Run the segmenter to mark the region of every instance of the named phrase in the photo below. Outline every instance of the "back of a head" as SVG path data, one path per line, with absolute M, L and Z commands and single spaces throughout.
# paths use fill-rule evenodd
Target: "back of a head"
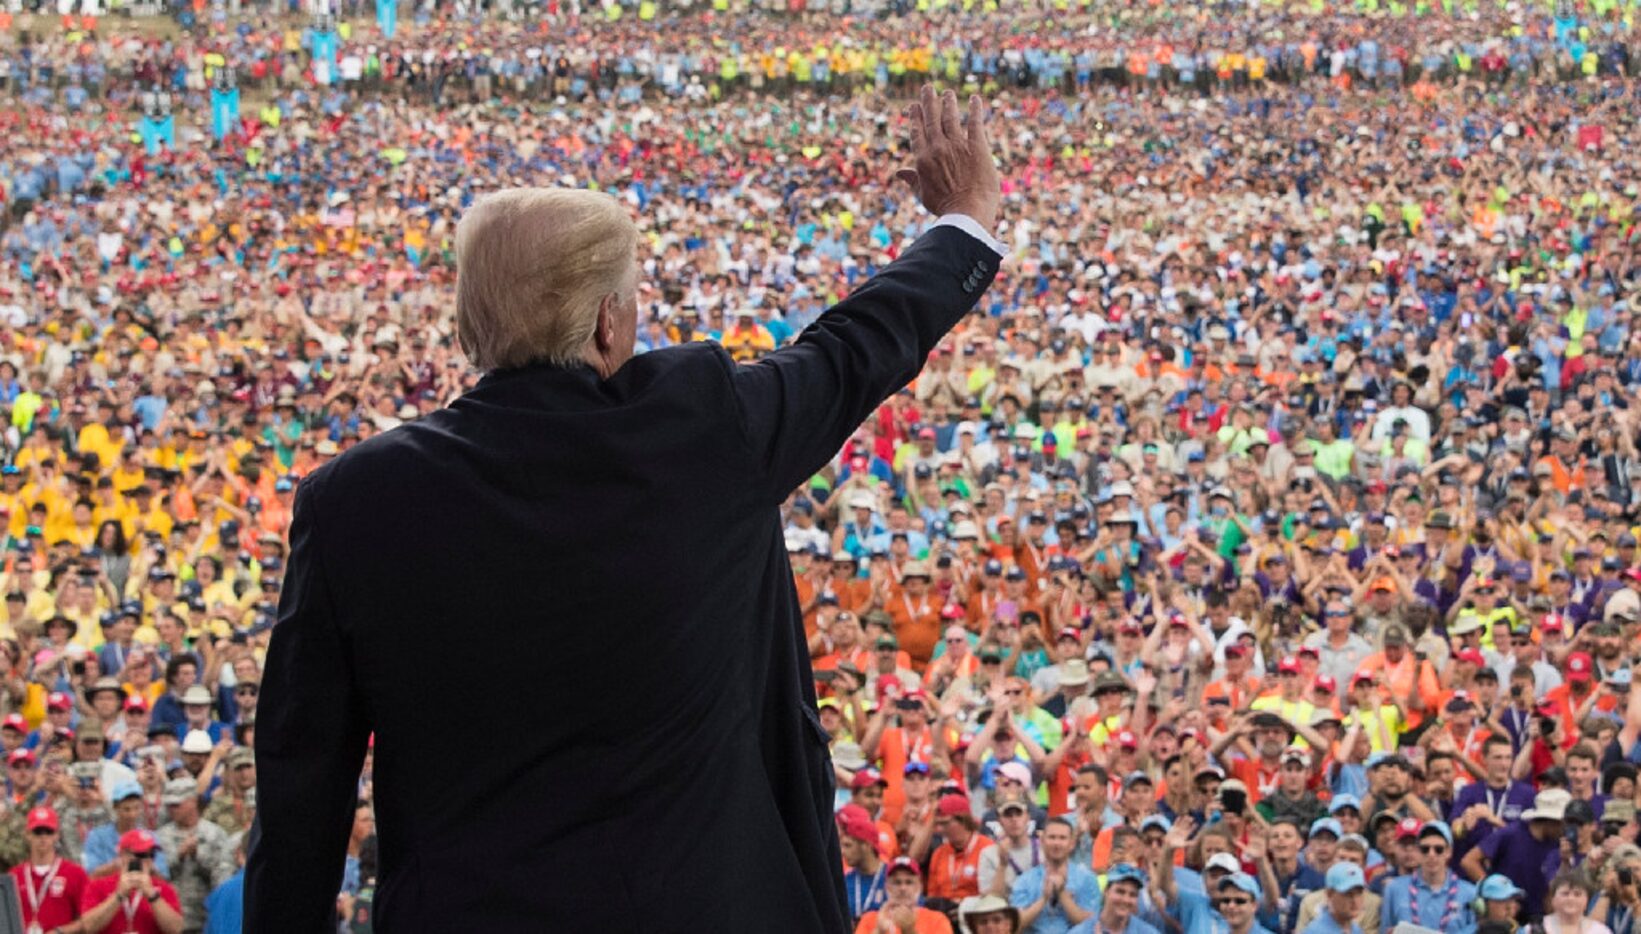
M 601 299 L 615 293 L 626 304 L 636 288 L 638 231 L 622 204 L 611 196 L 577 188 L 514 188 L 487 194 L 470 207 L 458 224 L 455 241 L 458 271 L 456 319 L 459 343 L 473 365 L 484 370 L 513 368 L 541 362 L 564 366 L 576 365 L 594 333 Z

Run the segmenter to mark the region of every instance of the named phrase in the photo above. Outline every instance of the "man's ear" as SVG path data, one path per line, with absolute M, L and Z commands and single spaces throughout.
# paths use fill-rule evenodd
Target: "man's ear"
M 615 330 L 614 326 L 616 309 L 618 304 L 618 298 L 613 292 L 601 299 L 597 314 L 594 337 L 595 345 L 600 352 L 607 351 L 614 345 Z

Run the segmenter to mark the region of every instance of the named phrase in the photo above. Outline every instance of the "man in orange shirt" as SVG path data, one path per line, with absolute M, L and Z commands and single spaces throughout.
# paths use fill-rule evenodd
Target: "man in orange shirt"
M 935 827 L 945 841 L 931 856 L 928 894 L 930 899 L 944 899 L 954 903 L 979 894 L 979 863 L 981 854 L 996 844 L 991 839 L 981 834 L 968 797 L 960 794 L 949 794 L 942 797 L 937 806 Z
M 919 689 L 903 694 L 889 709 L 879 709 L 861 744 L 868 761 L 878 762 L 886 781 L 883 809 L 888 820 L 896 821 L 905 803 L 904 778 L 908 764 L 916 763 L 925 766 L 922 776 L 927 777 L 927 766 L 933 759 L 939 747 L 939 736 L 929 721 L 928 696 Z M 890 721 L 897 713 L 899 722 L 896 726 Z
M 883 906 L 862 916 L 855 930 L 855 934 L 905 934 L 908 930 L 920 934 L 952 934 L 952 927 L 946 916 L 938 911 L 917 905 L 922 893 L 921 872 L 917 863 L 906 857 L 900 857 L 888 864 L 886 886 L 887 892 Z
M 1386 628 L 1383 639 L 1383 651 L 1368 656 L 1358 668 L 1358 673 L 1380 674 L 1380 687 L 1390 695 L 1384 700 L 1399 707 L 1409 731 L 1423 723 L 1424 711 L 1437 712 L 1442 690 L 1433 666 L 1410 650 L 1407 631 L 1397 624 Z
M 1250 673 L 1251 662 L 1247 652 L 1240 644 L 1231 644 L 1224 648 L 1225 665 L 1225 677 L 1206 686 L 1203 695 L 1205 700 L 1221 697 L 1226 698 L 1233 712 L 1243 710 L 1259 695 L 1260 679 Z
M 889 599 L 887 609 L 891 617 L 894 631 L 902 649 L 910 655 L 914 670 L 920 673 L 924 671 L 932 655 L 941 630 L 941 601 L 929 592 L 930 570 L 921 560 L 907 563 L 896 593 Z

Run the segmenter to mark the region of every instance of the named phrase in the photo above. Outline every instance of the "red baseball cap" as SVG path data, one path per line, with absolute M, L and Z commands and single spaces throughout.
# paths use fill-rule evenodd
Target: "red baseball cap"
M 1059 639 L 1064 639 L 1068 638 L 1076 640 L 1080 640 L 1081 631 L 1074 627 L 1067 626 L 1061 629 L 1058 634 Z
M 58 815 L 50 807 L 40 806 L 28 811 L 26 826 L 27 831 L 32 832 L 39 828 L 48 828 L 53 831 L 57 831 L 59 827 Z
M 1124 729 L 1119 731 L 1115 734 L 1114 739 L 1117 745 L 1124 748 L 1137 748 L 1139 744 L 1138 739 L 1135 733 L 1128 729 Z
M 149 831 L 139 827 L 125 832 L 119 839 L 119 848 L 128 853 L 141 856 L 151 854 L 155 848 L 155 836 Z
M 1565 663 L 1565 669 L 1569 680 L 1580 681 L 1587 681 L 1591 679 L 1591 675 L 1593 662 L 1591 656 L 1584 652 L 1574 652 L 1567 656 Z
M 921 869 L 917 862 L 905 856 L 899 856 L 889 863 L 886 872 L 886 877 L 900 871 L 907 871 L 921 878 Z
M 1480 666 L 1485 666 L 1485 661 L 1484 657 L 1480 651 L 1475 649 L 1466 649 L 1454 653 L 1454 661 L 1468 662 Z
M 142 711 L 146 712 L 149 708 L 147 701 L 141 696 L 132 695 L 127 697 L 122 708 L 126 711 Z
M 1551 613 L 1545 615 L 1540 618 L 1539 625 L 1542 630 L 1547 632 L 1552 630 L 1565 632 L 1566 628 L 1565 618 L 1558 614 Z
M 941 609 L 941 618 L 948 620 L 959 620 L 965 618 L 966 614 L 964 608 L 960 605 L 954 603 L 948 604 Z
M 1122 621 L 1118 626 L 1118 631 L 1122 633 L 1135 634 L 1144 632 L 1143 626 L 1137 621 L 1130 619 Z
M 1352 679 L 1352 686 L 1365 682 L 1372 683 L 1375 677 L 1374 672 L 1365 669 L 1363 670 L 1358 670 L 1354 675 Z
M 1396 827 L 1396 839 L 1417 838 L 1422 825 L 1418 818 L 1408 817 L 1400 821 Z
M 36 764 L 37 759 L 33 752 L 27 749 L 19 748 L 11 752 L 7 758 L 7 765 L 13 765 L 26 762 L 31 765 Z
M 1293 673 L 1297 674 L 1299 671 L 1299 664 L 1298 659 L 1292 656 L 1282 658 L 1279 662 L 1278 667 L 1278 673 Z
M 937 815 L 943 817 L 951 817 L 972 814 L 972 809 L 968 797 L 961 794 L 947 794 L 940 798 L 937 805 Z
M 65 711 L 74 709 L 72 701 L 67 694 L 60 692 L 53 692 L 48 695 L 46 704 L 47 710 L 58 710 Z
M 849 804 L 840 809 L 835 816 L 841 834 L 866 842 L 875 844 L 878 839 L 877 829 L 868 812 L 861 805 Z
M 1303 646 L 1298 649 L 1297 653 L 1298 657 L 1308 655 L 1320 659 L 1320 652 L 1318 648 L 1311 646 Z
M 880 772 L 875 768 L 867 767 L 856 772 L 851 782 L 850 789 L 857 790 L 878 785 L 887 785 L 886 781 Z
M 29 732 L 27 723 L 21 715 L 15 713 L 7 716 L 2 720 L 0 720 L 0 729 L 12 729 L 25 734 Z
M 1314 684 L 1315 689 L 1331 693 L 1336 693 L 1337 689 L 1337 684 L 1336 679 L 1328 675 L 1323 674 L 1316 677 Z

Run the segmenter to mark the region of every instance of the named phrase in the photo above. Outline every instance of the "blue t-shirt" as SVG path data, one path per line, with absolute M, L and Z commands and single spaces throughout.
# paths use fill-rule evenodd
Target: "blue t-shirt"
M 1131 917 L 1122 934 L 1161 934 L 1154 926 L 1144 922 L 1137 917 Z M 1098 919 L 1098 913 L 1069 929 L 1068 934 L 1095 934 Z M 1032 930 L 1036 930 L 1035 926 Z
M 244 870 L 240 869 L 209 894 L 203 903 L 208 914 L 204 934 L 239 934 L 243 925 L 243 904 Z
M 1435 888 L 1430 887 L 1419 873 L 1397 878 L 1386 883 L 1381 911 L 1383 929 L 1388 930 L 1403 922 L 1455 934 L 1472 934 L 1477 924 L 1473 906 L 1478 894 L 1475 885 L 1448 872 L 1445 881 Z
M 114 860 L 118 854 L 118 841 L 120 834 L 114 823 L 110 822 L 95 827 L 87 834 L 82 850 L 82 866 L 89 872 Z M 161 876 L 169 878 L 168 860 L 163 848 L 156 848 L 153 855 L 155 867 Z
M 1330 912 L 1324 911 L 1303 930 L 1302 934 L 1362 934 L 1362 930 L 1359 924 L 1353 920 L 1348 929 L 1341 927 L 1333 918 Z
M 1068 863 L 1065 888 L 1078 906 L 1097 915 L 1102 905 L 1102 895 L 1098 879 L 1091 870 L 1076 863 Z M 1039 900 L 1042 896 L 1045 867 L 1038 864 L 1017 877 L 1010 894 L 1010 904 L 1017 908 L 1024 908 Z M 1046 934 L 1060 934 L 1073 929 L 1062 907 L 1057 903 L 1046 905 L 1032 926 L 1032 931 Z M 1131 920 L 1129 931 L 1133 931 Z
M 886 865 L 880 865 L 876 873 L 868 876 L 852 869 L 845 873 L 844 877 L 847 900 L 850 910 L 851 924 L 857 923 L 864 914 L 879 908 L 886 902 Z

